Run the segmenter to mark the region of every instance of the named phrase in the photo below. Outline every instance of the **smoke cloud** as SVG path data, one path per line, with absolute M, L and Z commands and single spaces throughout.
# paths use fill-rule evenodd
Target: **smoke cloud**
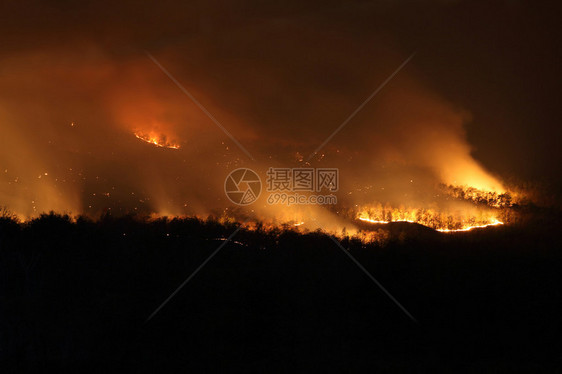
M 293 13 L 294 9 L 261 10 L 256 13 L 237 12 L 233 5 L 220 12 L 207 6 L 148 5 L 150 12 L 123 17 L 131 8 L 124 6 L 106 18 L 92 5 L 72 10 L 32 2 L 18 7 L 14 14 L 36 7 L 50 10 L 52 17 L 46 20 L 32 13 L 22 25 L 9 22 L 3 26 L 11 42 L 0 59 L 0 202 L 24 218 L 51 210 L 95 215 L 107 210 L 119 213 L 141 212 L 171 215 L 188 214 L 221 214 L 234 208 L 222 192 L 225 176 L 237 167 L 250 167 L 264 176 L 268 167 L 336 167 L 340 169 L 339 200 L 343 206 L 376 203 L 424 207 L 441 204 L 436 187 L 439 183 L 470 186 L 489 191 L 503 192 L 503 184 L 473 158 L 471 145 L 466 141 L 465 126 L 470 120 L 470 111 L 443 99 L 416 68 L 416 57 L 307 164 L 305 159 L 414 51 L 397 44 L 377 27 L 361 34 L 347 22 L 336 22 L 334 14 Z M 261 199 L 244 214 L 257 214 L 268 219 L 297 221 L 322 209 L 323 225 L 339 220 L 337 212 L 327 213 L 323 207 L 271 208 Z M 256 158 L 251 161 L 147 56 L 147 50 Z M 163 143 L 177 145 L 179 149 L 157 147 L 139 139 L 138 134 Z M 362 8 L 353 6 L 350 13 L 360 12 Z M 242 9 L 253 9 L 248 3 Z

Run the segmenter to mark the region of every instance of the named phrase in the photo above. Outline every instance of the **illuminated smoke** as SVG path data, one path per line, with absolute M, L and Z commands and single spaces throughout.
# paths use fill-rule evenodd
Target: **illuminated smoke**
M 186 55 L 169 48 L 161 48 L 156 55 L 234 136 L 251 151 L 257 161 L 252 163 L 223 132 L 140 51 L 119 58 L 107 53 L 99 46 L 23 51 L 0 62 L 4 74 L 0 78 L 0 121 L 2 129 L 0 156 L 0 202 L 24 219 L 51 210 L 96 216 L 101 212 L 212 216 L 256 220 L 278 225 L 288 223 L 312 230 L 356 230 L 354 220 L 374 205 L 391 206 L 415 214 L 425 209 L 435 216 L 446 214 L 457 217 L 453 226 L 484 225 L 498 221 L 496 213 L 461 212 L 437 186 L 442 184 L 475 188 L 482 191 L 502 193 L 507 189 L 472 157 L 464 129 L 471 116 L 422 85 L 416 77 L 415 59 L 339 134 L 309 163 L 315 167 L 338 167 L 341 171 L 340 206 L 330 210 L 317 206 L 284 208 L 269 206 L 261 199 L 245 210 L 233 207 L 223 193 L 224 178 L 234 168 L 246 165 L 262 173 L 270 166 L 296 167 L 306 165 L 303 155 L 310 154 L 402 60 L 403 55 L 387 50 L 389 58 L 377 59 L 377 71 L 365 69 L 367 62 L 336 54 L 337 48 L 327 49 L 332 39 L 321 41 L 314 63 L 319 64 L 318 71 L 333 72 L 324 77 L 300 60 L 299 51 L 306 49 L 310 40 L 282 40 L 275 48 L 286 55 L 281 66 L 269 45 L 266 55 L 253 61 L 241 61 L 235 57 L 213 58 L 211 47 L 195 42 L 196 54 L 189 54 L 192 64 L 184 67 Z M 241 49 L 232 53 L 254 54 L 253 40 L 241 41 L 246 35 L 233 35 Z M 226 70 L 232 73 L 222 81 L 214 75 Z M 425 222 L 430 227 L 445 229 L 444 225 Z M 349 68 L 357 64 L 363 76 Z M 341 214 L 350 208 L 357 214 Z

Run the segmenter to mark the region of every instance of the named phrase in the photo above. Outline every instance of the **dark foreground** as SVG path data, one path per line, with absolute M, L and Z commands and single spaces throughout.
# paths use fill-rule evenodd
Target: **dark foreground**
M 21 226 L 8 219 L 0 220 L 0 356 L 3 372 L 60 369 L 76 372 L 187 372 L 191 371 L 320 372 L 351 372 L 365 370 L 372 372 L 562 372 L 562 248 L 557 232 L 560 222 L 559 218 L 536 220 L 523 226 L 501 227 L 453 235 L 419 232 L 406 225 L 393 228 L 393 239 L 384 247 L 363 247 L 359 242 L 345 241 L 341 244 L 403 304 L 420 323 L 413 323 L 327 236 L 316 234 L 300 235 L 290 231 L 274 233 L 240 231 L 215 257 L 149 322 L 144 321 L 223 241 L 237 228 L 193 220 L 144 222 L 130 218 L 113 219 L 109 216 L 95 223 L 83 219 L 71 224 L 66 218 L 50 215 Z

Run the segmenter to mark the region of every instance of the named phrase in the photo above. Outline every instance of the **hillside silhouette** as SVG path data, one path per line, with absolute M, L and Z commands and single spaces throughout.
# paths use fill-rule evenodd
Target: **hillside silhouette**
M 416 324 L 406 317 L 325 233 L 300 233 L 290 230 L 240 230 L 208 264 L 147 323 L 146 318 L 239 227 L 235 224 L 222 224 L 213 219 L 177 218 L 152 220 L 136 216 L 104 216 L 97 220 L 51 213 L 21 224 L 5 213 L 0 220 L 0 270 L 2 277 L 0 292 L 0 358 L 3 368 L 20 372 L 49 369 L 85 372 L 116 371 L 150 372 L 191 371 L 315 372 L 320 371 L 421 371 L 490 372 L 499 371 L 554 372 L 562 369 L 562 317 L 560 215 L 548 211 L 523 223 L 456 234 L 441 234 L 404 223 L 392 226 L 390 238 L 384 245 L 346 239 L 339 242 L 420 321 Z

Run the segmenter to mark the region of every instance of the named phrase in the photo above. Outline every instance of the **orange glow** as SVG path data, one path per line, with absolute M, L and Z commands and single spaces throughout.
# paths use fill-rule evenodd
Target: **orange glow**
M 512 191 L 507 192 L 502 190 L 498 191 L 489 191 L 466 186 L 455 186 L 452 185 L 448 186 L 444 186 L 444 192 L 456 199 L 470 201 L 475 203 L 497 208 L 504 207 L 509 207 L 520 202 L 524 196 L 520 193 L 516 193 Z
M 422 208 L 402 207 L 398 208 L 387 205 L 376 204 L 359 207 L 356 218 L 360 221 L 375 224 L 387 224 L 393 222 L 403 222 L 416 223 L 433 229 L 440 232 L 456 232 L 469 231 L 473 229 L 502 225 L 510 218 L 506 210 L 523 198 L 521 194 L 512 192 L 483 190 L 472 187 L 462 186 L 442 185 L 442 191 L 447 197 L 446 208 L 436 206 L 430 209 Z M 452 202 L 449 197 L 454 198 Z
M 176 149 L 180 149 L 180 144 L 169 142 L 166 137 L 162 135 L 158 135 L 153 132 L 147 133 L 135 132 L 134 134 L 136 138 L 153 145 L 163 148 Z
M 456 232 L 469 231 L 476 228 L 483 228 L 505 224 L 497 218 L 498 212 L 488 209 L 481 209 L 470 211 L 459 211 L 450 214 L 428 209 L 399 209 L 379 206 L 374 208 L 373 207 L 365 208 L 358 213 L 357 219 L 363 222 L 374 224 L 387 224 L 393 222 L 403 222 L 416 223 L 433 229 L 440 232 Z
M 454 232 L 465 231 L 469 231 L 476 228 L 484 228 L 492 226 L 503 225 L 504 223 L 494 218 L 493 222 L 487 224 L 474 226 L 470 226 L 465 228 L 459 229 L 436 229 L 437 231 L 444 232 Z
M 503 225 L 504 223 L 494 218 L 492 222 L 487 224 L 470 226 L 458 229 L 449 229 L 437 228 L 434 230 L 441 232 L 458 232 L 469 231 L 476 228 L 484 228 L 492 226 Z M 364 217 L 359 217 L 358 219 L 364 222 L 367 222 L 375 224 L 387 224 L 393 222 L 402 222 L 417 223 L 417 222 L 410 220 L 383 221 L 374 220 Z

